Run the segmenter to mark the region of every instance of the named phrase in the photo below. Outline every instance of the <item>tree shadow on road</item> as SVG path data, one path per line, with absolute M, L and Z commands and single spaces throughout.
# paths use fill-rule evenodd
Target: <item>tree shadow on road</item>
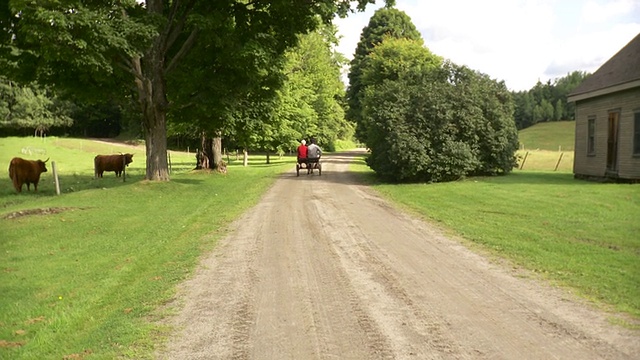
M 343 166 L 347 164 L 362 165 L 366 164 L 364 156 L 367 151 L 359 150 L 328 154 L 323 156 L 322 163 L 323 164 L 322 175 L 316 170 L 311 174 L 307 174 L 307 169 L 301 168 L 299 176 L 297 176 L 295 168 L 280 175 L 280 179 L 295 181 L 305 181 L 309 182 L 318 181 L 347 185 L 369 185 L 377 182 L 375 174 L 368 172 L 342 171 L 331 170 L 337 165 Z

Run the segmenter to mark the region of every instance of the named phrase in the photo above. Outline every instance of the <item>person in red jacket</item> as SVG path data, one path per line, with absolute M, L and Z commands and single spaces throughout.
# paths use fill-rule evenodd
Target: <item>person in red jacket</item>
M 303 139 L 297 149 L 297 160 L 299 165 L 305 164 L 306 167 L 307 161 L 307 151 L 306 140 Z

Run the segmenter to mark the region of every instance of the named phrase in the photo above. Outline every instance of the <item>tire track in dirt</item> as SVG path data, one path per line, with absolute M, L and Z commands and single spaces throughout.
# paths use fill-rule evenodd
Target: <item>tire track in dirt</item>
M 265 239 L 276 239 L 267 246 L 263 246 L 261 258 L 265 260 L 261 266 L 265 287 L 257 292 L 264 294 L 260 306 L 266 313 L 256 326 L 253 359 L 288 358 L 379 358 L 387 352 L 384 339 L 376 329 L 375 322 L 369 319 L 351 287 L 348 279 L 337 258 L 333 245 L 318 220 L 319 214 L 313 206 L 298 206 L 305 199 L 312 203 L 316 193 L 303 186 L 297 190 L 283 182 L 289 192 L 297 192 L 291 198 L 290 203 L 285 199 L 267 197 L 265 201 L 273 203 L 273 208 L 264 221 L 270 228 L 263 232 Z M 283 336 L 273 334 L 273 323 L 294 322 L 303 324 L 298 329 L 301 333 L 294 328 Z M 274 347 L 281 348 L 276 353 L 266 350 Z M 290 218 L 283 223 L 283 216 Z M 345 338 L 344 332 L 352 335 Z M 282 304 L 290 304 L 284 309 Z
M 329 304 L 330 302 L 339 305 L 334 307 L 334 311 L 323 314 L 323 318 L 329 319 L 335 315 L 335 311 L 347 312 L 352 314 L 366 342 L 367 354 L 362 354 L 369 358 L 392 358 L 392 353 L 389 351 L 387 341 L 378 328 L 377 323 L 370 317 L 366 308 L 352 287 L 349 274 L 345 272 L 344 266 L 340 266 L 339 254 L 335 250 L 331 231 L 325 226 L 320 208 L 316 208 L 312 217 L 317 218 L 319 222 L 314 222 L 312 228 L 313 234 L 323 234 L 317 238 L 321 238 L 326 249 L 327 258 L 314 256 L 315 262 L 315 267 L 320 268 L 320 273 L 324 275 L 323 283 L 331 284 L 332 290 L 325 289 L 316 293 L 321 297 L 323 292 L 332 291 L 340 293 L 342 298 L 327 299 Z M 321 263 L 328 264 L 333 268 L 331 272 L 323 271 Z M 342 330 L 337 327 L 334 331 L 338 333 Z M 342 317 L 347 317 L 347 314 L 343 314 Z M 325 261 L 328 257 L 331 261 Z M 339 355 L 340 351 L 334 352 Z
M 377 323 L 382 324 L 388 337 L 393 337 L 392 346 L 394 355 L 389 358 L 401 358 L 405 356 L 426 356 L 429 352 L 429 358 L 442 358 L 436 354 L 445 354 L 452 356 L 459 352 L 443 334 L 440 330 L 442 326 L 439 320 L 428 316 L 415 307 L 412 300 L 402 288 L 397 285 L 397 280 L 389 267 L 378 257 L 385 254 L 376 251 L 364 231 L 348 222 L 349 217 L 341 209 L 340 202 L 328 201 L 316 204 L 322 213 L 323 222 L 322 227 L 329 232 L 329 238 L 333 239 L 335 246 L 339 249 L 342 265 L 349 273 L 349 277 L 359 291 L 359 302 L 367 306 L 367 312 L 374 314 Z M 427 352 L 418 350 L 416 344 L 428 348 Z M 415 322 L 420 324 L 416 327 L 410 324 Z M 393 334 L 403 334 L 403 336 L 390 336 Z M 344 199 L 342 196 L 335 199 Z
M 294 171 L 281 177 L 258 204 L 233 225 L 236 230 L 229 234 L 203 263 L 192 279 L 185 282 L 175 306 L 180 312 L 171 320 L 177 331 L 158 358 L 165 359 L 628 359 L 640 358 L 639 333 L 608 325 L 606 315 L 589 308 L 566 293 L 529 279 L 518 278 L 509 270 L 492 263 L 445 236 L 434 226 L 398 211 L 364 187 L 356 184 L 346 170 L 352 156 L 346 155 L 326 157 L 322 176 L 296 176 Z

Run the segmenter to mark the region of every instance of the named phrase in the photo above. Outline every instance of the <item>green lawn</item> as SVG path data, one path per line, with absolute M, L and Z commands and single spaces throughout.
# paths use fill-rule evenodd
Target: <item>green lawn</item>
M 191 171 L 195 165 L 193 154 L 172 153 L 172 181 L 160 183 L 142 181 L 144 172 L 144 151 L 136 152 L 125 183 L 110 171 L 101 179 L 93 179 L 93 157 L 98 153 L 109 153 L 128 150 L 119 147 L 74 139 L 1 138 L 0 144 L 0 219 L 0 359 L 127 358 L 151 358 L 153 349 L 167 330 L 154 321 L 162 316 L 163 304 L 172 299 L 177 284 L 189 276 L 203 253 L 211 249 L 226 230 L 226 226 L 256 202 L 282 171 L 292 169 L 295 159 L 272 157 L 273 165 L 265 166 L 265 157 L 253 157 L 250 167 L 237 166 L 233 158 L 227 175 Z M 14 191 L 7 173 L 9 159 L 16 155 L 36 159 L 21 152 L 27 146 L 47 152 L 37 157 L 57 161 L 63 195 L 56 197 L 51 171 L 43 175 L 39 193 Z

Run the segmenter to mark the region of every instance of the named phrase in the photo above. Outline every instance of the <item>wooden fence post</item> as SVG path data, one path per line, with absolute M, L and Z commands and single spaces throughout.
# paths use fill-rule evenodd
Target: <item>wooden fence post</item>
M 60 191 L 59 180 L 57 170 L 56 162 L 54 161 L 51 162 L 54 179 L 56 191 L 57 196 L 58 195 L 60 195 Z
M 557 169 L 560 163 L 563 156 L 563 153 L 561 152 L 558 160 L 555 166 L 554 171 L 557 171 Z
M 520 170 L 524 169 L 523 168 L 527 158 L 529 154 L 528 150 L 525 154 L 524 158 L 520 166 Z

